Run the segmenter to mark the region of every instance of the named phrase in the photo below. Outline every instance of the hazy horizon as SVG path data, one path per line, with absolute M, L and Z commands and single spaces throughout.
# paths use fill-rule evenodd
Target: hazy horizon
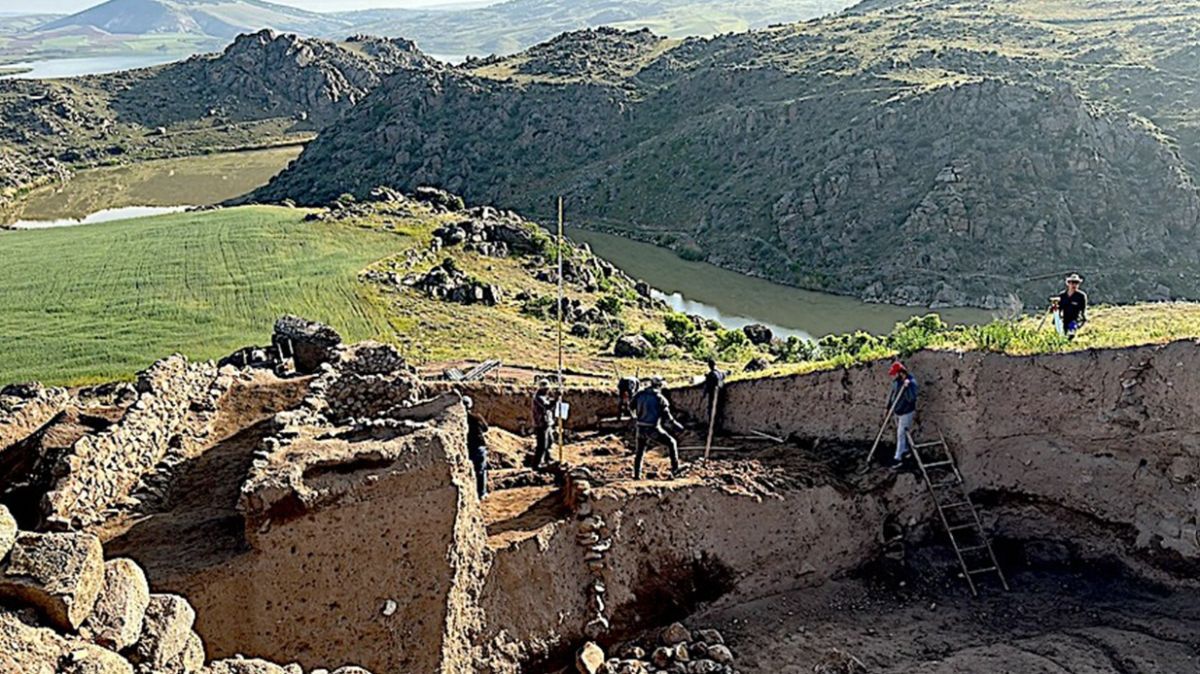
M 276 4 L 287 5 L 311 11 L 328 12 L 386 8 L 399 8 L 412 9 L 455 6 L 475 6 L 493 4 L 494 0 L 266 0 Z M 72 14 L 102 4 L 105 0 L 0 0 L 0 14 L 40 14 L 53 13 Z

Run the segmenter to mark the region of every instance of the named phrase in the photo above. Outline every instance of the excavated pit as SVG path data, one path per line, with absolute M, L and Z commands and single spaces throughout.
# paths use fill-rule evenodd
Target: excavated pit
M 625 426 L 605 423 L 617 406 L 607 392 L 578 392 L 562 469 L 538 473 L 521 466 L 532 445 L 525 432 L 528 390 L 489 384 L 466 388 L 491 425 L 492 493 L 479 503 L 465 450 L 465 415 L 453 395 L 414 404 L 412 376 L 352 368 L 353 376 L 282 377 L 246 369 L 219 386 L 205 433 L 166 451 L 171 468 L 157 492 L 86 527 L 102 536 L 109 554 L 132 557 L 145 567 L 157 590 L 182 593 L 195 605 L 209 657 L 243 654 L 312 665 L 354 661 L 376 672 L 555 672 L 571 666 L 576 650 L 590 638 L 609 650 L 676 620 L 721 630 L 741 672 L 844 671 L 851 657 L 879 672 L 1192 672 L 1200 661 L 1197 516 L 1200 469 L 1200 382 L 1190 375 L 1200 363 L 1200 345 L 1183 342 L 1163 346 L 1023 358 L 979 354 L 921 353 L 909 363 L 923 385 L 919 436 L 948 438 L 1013 589 L 984 582 L 977 600 L 967 590 L 919 475 L 914 470 L 857 472 L 877 428 L 886 382 L 881 365 L 730 384 L 724 426 L 712 459 L 672 479 L 665 456 L 652 451 L 645 480 L 633 481 Z M 28 460 L 38 443 L 67 453 L 80 436 L 122 421 L 60 411 L 0 452 L 0 466 Z M 681 388 L 670 395 L 685 416 L 699 417 L 700 392 Z M 698 460 L 704 440 L 696 428 L 681 436 L 684 460 Z M 787 439 L 781 444 L 753 435 L 763 431 Z M 357 398 L 354 381 L 369 379 Z

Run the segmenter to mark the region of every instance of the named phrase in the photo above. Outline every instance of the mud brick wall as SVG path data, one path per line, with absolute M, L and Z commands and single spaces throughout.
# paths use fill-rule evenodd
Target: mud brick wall
M 434 391 L 459 391 L 472 398 L 475 410 L 485 418 L 489 424 L 514 433 L 523 434 L 532 433 L 532 399 L 535 391 L 532 387 L 507 384 L 479 383 L 458 383 L 438 382 L 427 385 Z M 578 430 L 592 428 L 602 419 L 615 417 L 618 411 L 619 399 L 614 389 L 571 387 L 564 390 L 564 401 L 570 405 L 569 418 L 564 426 L 568 430 Z
M 1200 499 L 1200 407 L 1200 344 L 1189 340 L 1160 345 L 1021 357 L 987 353 L 921 352 L 906 362 L 921 386 L 915 434 L 919 441 L 946 436 L 971 487 L 1002 492 L 1122 528 L 1128 563 L 1153 574 L 1155 569 L 1200 572 Z M 732 382 L 727 389 L 725 428 L 738 434 L 758 430 L 775 434 L 871 443 L 880 426 L 889 384 L 886 360 L 851 368 L 776 378 Z M 696 412 L 702 403 L 698 387 L 671 391 L 675 404 Z M 884 452 L 893 452 L 895 431 L 885 434 Z
M 217 368 L 210 363 L 194 364 L 182 356 L 176 355 L 158 362 L 138 375 L 139 398 L 116 424 L 102 432 L 82 437 L 59 461 L 54 470 L 58 477 L 43 503 L 43 514 L 48 525 L 54 528 L 81 528 L 102 521 L 106 510 L 122 501 L 145 474 L 154 468 L 172 446 L 207 434 L 206 412 L 212 409 L 219 391 L 214 389 L 218 376 Z
M 474 673 L 467 653 L 479 619 L 475 602 L 482 579 L 485 534 L 465 446 L 466 416 L 456 398 L 448 397 L 410 409 L 410 418 L 393 427 L 370 427 L 335 431 L 321 426 L 285 429 L 271 456 L 258 465 L 243 486 L 241 502 L 250 550 L 222 567 L 188 579 L 186 587 L 179 587 L 200 610 L 199 628 L 214 655 L 241 653 L 270 658 L 277 654 L 295 654 L 306 668 L 325 662 L 356 662 L 376 672 Z

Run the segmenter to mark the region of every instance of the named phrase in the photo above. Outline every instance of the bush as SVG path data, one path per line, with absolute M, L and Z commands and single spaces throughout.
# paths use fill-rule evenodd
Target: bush
M 747 336 L 739 329 L 729 330 L 721 329 L 716 332 L 715 339 L 715 351 L 720 360 L 727 361 L 738 361 L 743 360 L 755 351 Z
M 697 329 L 695 323 L 687 315 L 677 312 L 667 313 L 664 319 L 664 324 L 669 335 L 671 343 L 693 352 L 704 344 L 704 337 Z
M 888 347 L 898 352 L 901 357 L 907 357 L 934 344 L 950 329 L 936 313 L 911 318 L 904 322 L 897 324 L 886 340 Z
M 788 337 L 786 341 L 778 343 L 772 345 L 772 351 L 779 361 L 791 363 L 809 362 L 817 359 L 819 355 L 819 350 L 816 343 L 810 340 L 801 339 L 793 335 Z
M 821 358 L 832 359 L 841 357 L 858 358 L 866 355 L 871 352 L 880 350 L 884 345 L 879 338 L 862 331 L 840 335 L 830 335 L 822 338 L 818 343 Z
M 620 297 L 613 295 L 605 295 L 595 302 L 597 309 L 603 313 L 610 316 L 620 316 L 624 308 L 624 302 Z
M 658 331 L 646 329 L 642 331 L 642 336 L 653 346 L 657 349 L 660 349 L 669 343 L 669 341 L 666 335 Z

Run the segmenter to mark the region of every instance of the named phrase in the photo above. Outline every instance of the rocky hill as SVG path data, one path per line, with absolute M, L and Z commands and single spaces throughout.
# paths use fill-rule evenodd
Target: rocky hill
M 1200 200 L 1193 176 L 1200 167 L 1199 4 L 1193 0 L 1137 6 L 1082 0 L 1061 3 L 915 0 L 871 6 L 812 22 L 673 44 L 639 34 L 588 30 L 507 58 L 487 59 L 457 69 L 396 75 L 317 141 L 258 197 L 321 201 L 348 190 L 363 193 L 382 183 L 405 189 L 428 183 L 531 212 L 565 193 L 573 220 L 670 245 L 689 256 L 785 282 L 883 301 L 995 307 L 1043 301 L 1052 279 L 1070 268 L 1082 271 L 1096 295 L 1107 301 L 1200 296 L 1197 252 Z
M 51 80 L 0 80 L 0 162 L 7 168 L 0 177 L 0 208 L 26 188 L 62 177 L 73 168 L 98 164 L 303 141 L 347 110 L 396 69 L 431 69 L 439 66 L 405 40 L 358 37 L 339 43 L 265 31 L 239 37 L 220 54 L 200 56 L 159 67 L 96 76 Z

